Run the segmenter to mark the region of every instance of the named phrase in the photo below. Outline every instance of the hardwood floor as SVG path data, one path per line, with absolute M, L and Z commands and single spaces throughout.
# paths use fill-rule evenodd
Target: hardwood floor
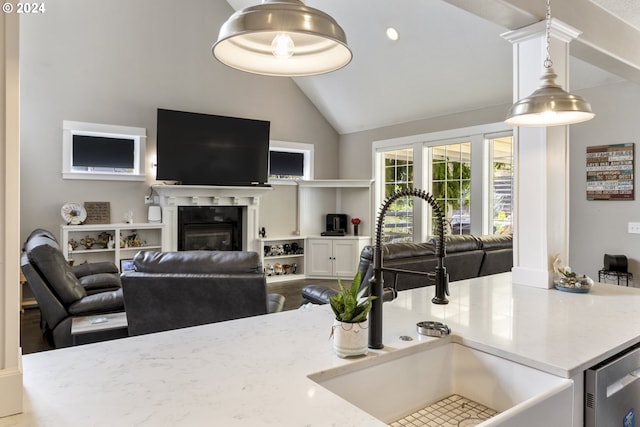
M 284 296 L 285 298 L 284 310 L 290 310 L 299 308 L 302 302 L 301 290 L 305 286 L 311 284 L 321 284 L 338 289 L 338 284 L 336 280 L 303 279 L 305 280 L 301 280 L 273 283 L 268 283 L 267 288 L 269 293 L 278 293 Z
M 49 350 L 53 348 L 42 335 L 40 327 L 40 311 L 38 307 L 26 308 L 20 315 L 21 323 L 21 332 L 20 337 L 22 350 L 23 354 L 27 354 Z
M 40 312 L 37 307 L 25 308 L 21 316 L 21 343 L 23 354 L 28 354 L 53 349 L 42 335 L 40 328 Z M 302 302 L 301 289 L 308 284 L 323 284 L 337 288 L 337 280 L 330 280 L 305 279 L 301 280 L 273 283 L 268 283 L 267 288 L 269 293 L 279 293 L 285 297 L 285 301 L 284 310 L 291 310 L 298 309 Z

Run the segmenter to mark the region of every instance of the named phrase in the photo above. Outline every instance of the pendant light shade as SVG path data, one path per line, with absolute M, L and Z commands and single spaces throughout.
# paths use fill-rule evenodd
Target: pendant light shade
M 258 74 L 276 76 L 305 76 L 325 73 L 339 69 L 347 65 L 352 60 L 352 54 L 347 45 L 346 36 L 343 30 L 332 17 L 321 11 L 304 5 L 301 0 L 266 0 L 264 3 L 237 11 L 223 24 L 219 32 L 218 39 L 212 48 L 213 55 L 221 62 L 231 67 L 244 71 Z
M 525 126 L 536 127 L 574 124 L 592 119 L 595 115 L 592 111 L 589 103 L 584 98 L 564 91 L 555 81 L 556 75 L 550 66 L 541 79 L 543 84 L 529 96 L 518 101 L 512 105 L 507 115 L 506 123 L 516 126 Z
M 529 96 L 518 101 L 509 108 L 505 122 L 514 126 L 520 126 L 539 127 L 574 124 L 592 119 L 595 115 L 592 111 L 589 103 L 581 97 L 567 92 L 554 81 L 557 77 L 553 69 L 550 54 L 550 43 L 551 11 L 550 0 L 546 1 L 546 46 L 547 56 L 544 62 L 545 72 L 541 78 L 542 85 Z

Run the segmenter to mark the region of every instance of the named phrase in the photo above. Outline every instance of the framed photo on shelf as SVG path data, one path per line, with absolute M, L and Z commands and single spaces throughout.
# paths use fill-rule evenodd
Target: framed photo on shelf
M 123 273 L 127 271 L 135 271 L 134 262 L 133 264 L 133 259 L 124 259 L 120 260 L 120 267 L 121 273 Z

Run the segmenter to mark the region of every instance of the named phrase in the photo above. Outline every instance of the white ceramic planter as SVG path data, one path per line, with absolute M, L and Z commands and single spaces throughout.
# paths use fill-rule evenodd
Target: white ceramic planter
M 346 323 L 334 319 L 333 330 L 333 347 L 336 355 L 343 358 L 347 357 L 365 355 L 368 351 L 368 321 L 364 321 L 359 323 Z

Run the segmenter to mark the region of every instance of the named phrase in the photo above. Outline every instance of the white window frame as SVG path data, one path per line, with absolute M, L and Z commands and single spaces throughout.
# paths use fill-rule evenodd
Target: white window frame
M 484 136 L 502 133 L 513 133 L 512 127 L 502 122 L 488 124 L 408 136 L 376 141 L 372 142 L 372 168 L 375 182 L 374 187 L 374 195 L 375 205 L 373 214 L 377 215 L 379 206 L 383 203 L 383 195 L 381 168 L 383 161 L 382 153 L 386 151 L 414 147 L 414 185 L 418 188 L 425 189 L 430 188 L 430 171 L 424 168 L 430 164 L 429 151 L 430 146 L 461 142 L 471 142 L 472 206 L 471 215 L 472 233 L 480 234 L 488 217 L 484 206 L 483 197 L 486 181 L 483 174 L 487 163 L 484 159 Z M 414 241 L 418 242 L 423 241 L 430 234 L 431 210 L 423 203 L 414 203 Z M 474 210 L 473 206 L 479 207 Z
M 314 144 L 291 142 L 287 141 L 271 140 L 270 142 L 269 151 L 289 152 L 296 153 L 302 153 L 304 157 L 303 172 L 302 180 L 314 180 Z M 269 182 L 282 183 L 290 182 L 294 183 L 295 179 L 279 179 L 269 178 Z
M 63 120 L 63 146 L 62 173 L 63 179 L 105 180 L 145 181 L 146 136 L 146 129 L 142 128 L 81 122 Z M 130 171 L 106 171 L 101 169 L 93 170 L 80 170 L 73 167 L 72 160 L 73 152 L 72 148 L 74 135 L 92 136 L 112 138 L 119 138 L 134 141 L 134 168 Z

